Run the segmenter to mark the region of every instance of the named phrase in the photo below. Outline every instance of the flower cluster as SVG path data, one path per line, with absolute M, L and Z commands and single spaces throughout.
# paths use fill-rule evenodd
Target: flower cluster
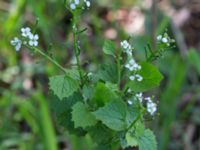
M 151 115 L 155 115 L 154 114 L 157 110 L 157 104 L 152 101 L 151 97 L 148 97 L 144 99 L 147 101 L 147 110 Z
M 139 74 L 138 73 L 139 70 L 141 70 L 141 66 L 137 64 L 135 60 L 134 59 L 133 57 L 132 59 L 132 49 L 133 49 L 130 44 L 127 40 L 125 40 L 121 42 L 121 46 L 123 50 L 127 55 L 129 60 L 127 64 L 126 63 L 125 68 L 127 68 L 131 73 L 130 77 L 128 78 L 133 81 L 135 80 L 135 79 L 140 82 L 143 80 L 143 77 Z
M 152 101 L 151 97 L 147 97 L 145 98 L 143 97 L 143 93 L 137 93 L 133 96 L 137 99 L 135 100 L 138 100 L 142 105 L 144 99 L 146 102 L 147 112 L 151 115 L 153 116 L 157 110 L 157 104 Z M 129 100 L 127 101 L 129 105 L 132 105 L 133 103 L 133 101 L 131 100 Z M 130 88 L 129 91 L 130 92 L 131 92 Z
M 127 68 L 130 72 L 131 70 L 131 74 L 133 74 L 128 78 L 133 81 L 135 80 L 135 79 L 140 82 L 141 81 L 143 80 L 143 77 L 136 72 L 140 70 L 141 70 L 141 66 L 137 64 L 133 58 L 132 57 L 126 65 L 125 64 L 125 68 Z
M 71 0 L 70 5 L 71 10 L 75 10 L 80 4 L 80 0 Z M 87 8 L 89 8 L 91 6 L 91 2 L 88 0 L 84 0 L 84 3 Z M 84 8 L 84 7 L 83 6 L 83 8 Z
M 132 56 L 132 48 L 130 44 L 129 44 L 127 40 L 125 40 L 121 42 L 121 46 L 123 49 L 126 54 L 127 52 L 127 55 Z
M 160 43 L 167 44 L 165 45 L 169 46 L 174 43 L 175 43 L 175 40 L 170 38 L 168 34 L 166 33 L 162 34 L 164 35 L 158 35 L 157 37 L 157 41 Z
M 32 46 L 36 46 L 34 47 L 38 46 L 38 42 L 39 36 L 36 34 L 34 34 L 32 33 L 30 28 L 28 27 L 24 28 L 22 28 L 21 31 L 22 40 L 16 37 L 12 40 L 11 41 L 11 45 L 15 46 L 16 51 L 19 51 L 21 48 L 22 44 L 27 44 L 28 42 L 28 45 L 32 47 Z

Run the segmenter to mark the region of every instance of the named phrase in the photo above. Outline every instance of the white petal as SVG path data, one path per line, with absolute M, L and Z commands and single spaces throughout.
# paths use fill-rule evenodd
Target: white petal
M 26 27 L 25 30 L 26 32 L 30 32 L 32 30 L 28 27 Z
M 90 1 L 87 1 L 86 3 L 87 7 L 90 7 L 91 5 Z
M 34 39 L 37 40 L 39 39 L 39 37 L 37 33 L 35 36 L 34 34 Z
M 157 40 L 160 41 L 162 39 L 162 35 L 158 35 L 160 36 L 157 36 Z
M 34 41 L 33 45 L 36 46 L 38 46 L 38 41 Z
M 129 79 L 133 81 L 135 80 L 135 76 L 130 76 Z
M 134 103 L 130 100 L 127 101 L 129 105 L 132 105 Z
M 75 0 L 75 4 L 77 5 L 81 2 L 79 0 Z
M 21 32 L 25 32 L 25 28 L 21 28 Z
M 76 9 L 76 7 L 74 3 L 72 3 L 71 2 L 70 7 L 72 10 Z
M 29 42 L 30 47 L 31 45 L 32 47 L 34 43 L 31 39 Z
M 168 41 L 168 39 L 167 38 L 163 38 L 162 41 L 163 43 L 167 43 Z
M 21 45 L 22 44 L 18 43 L 15 48 L 17 52 L 18 51 L 19 51 L 21 47 Z
M 34 37 L 32 33 L 29 34 L 29 38 L 31 41 Z

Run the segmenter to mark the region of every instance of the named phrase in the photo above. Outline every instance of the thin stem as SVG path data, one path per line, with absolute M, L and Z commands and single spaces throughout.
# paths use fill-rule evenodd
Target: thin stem
M 35 47 L 31 47 L 27 45 L 25 45 L 26 47 L 33 50 L 43 56 L 48 60 L 51 62 L 61 70 L 65 73 L 67 73 L 66 69 L 60 65 L 57 61 L 52 58 L 39 49 Z
M 142 110 L 142 112 L 138 114 L 138 116 L 136 118 L 131 124 L 128 128 L 127 130 L 131 129 L 135 124 L 143 115 L 145 112 L 145 110 Z
M 157 46 L 156 41 L 156 36 L 157 22 L 157 0 L 153 0 L 152 9 L 152 45 L 154 50 L 156 50 Z
M 74 41 L 74 47 L 76 60 L 79 73 L 81 81 L 82 84 L 83 82 L 83 75 L 81 70 L 80 57 L 80 49 L 78 47 L 77 42 L 78 44 L 77 33 L 78 29 L 73 29 Z M 74 28 L 76 28 L 76 25 L 74 25 Z
M 118 77 L 118 85 L 120 88 L 121 75 L 121 68 L 120 55 L 118 59 L 117 57 L 117 63 Z
M 121 50 L 119 50 L 117 57 L 117 61 L 116 59 L 117 63 L 117 67 L 118 77 L 118 85 L 120 89 L 121 75 Z

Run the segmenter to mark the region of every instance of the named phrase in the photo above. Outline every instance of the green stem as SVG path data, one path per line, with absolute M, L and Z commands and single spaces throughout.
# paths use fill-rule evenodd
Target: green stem
M 117 60 L 117 64 L 118 78 L 118 85 L 120 88 L 121 76 L 121 63 L 120 58 L 121 60 L 121 54 L 118 54 Z
M 66 69 L 60 65 L 57 61 L 52 58 L 39 49 L 35 47 L 31 47 L 27 45 L 24 45 L 29 49 L 31 49 L 43 56 L 48 60 L 51 62 L 61 70 L 65 73 L 67 73 Z
M 146 111 L 143 109 L 141 113 L 139 113 L 135 120 L 134 120 L 128 128 L 127 131 L 132 128 L 135 124 L 143 115 Z
M 81 70 L 80 57 L 80 49 L 79 49 L 77 44 L 78 43 L 77 34 L 77 33 L 76 29 L 73 29 L 74 41 L 74 47 L 76 60 L 79 73 L 81 81 L 82 84 L 83 82 L 83 75 Z

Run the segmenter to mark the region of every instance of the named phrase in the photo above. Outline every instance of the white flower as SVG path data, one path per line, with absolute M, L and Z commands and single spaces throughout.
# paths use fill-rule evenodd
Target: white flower
M 133 58 L 130 60 L 129 59 L 129 63 L 124 66 L 131 71 L 135 70 L 136 71 L 141 69 L 141 66 L 137 64 Z
M 73 3 L 71 3 L 70 6 L 71 9 L 74 10 L 76 9 L 76 5 Z
M 146 97 L 145 100 L 147 100 L 147 110 L 151 115 L 155 115 L 154 114 L 157 110 L 157 104 L 152 101 L 151 97 Z
M 75 4 L 77 5 L 81 2 L 79 0 L 75 0 Z
M 127 101 L 129 105 L 132 105 L 134 103 L 130 100 Z
M 124 51 L 125 52 L 129 55 L 132 56 L 132 50 L 131 45 L 127 42 L 129 41 L 125 40 L 120 43 L 120 44 Z
M 24 37 L 28 37 L 31 33 L 31 29 L 28 27 L 24 28 L 22 28 L 21 31 L 22 33 L 20 34 Z
M 135 75 L 134 77 L 133 75 L 128 78 L 132 81 L 136 80 L 135 79 Z
M 135 95 L 136 97 L 140 102 L 141 104 L 143 100 L 143 94 L 142 93 L 138 93 Z
M 35 35 L 31 34 L 29 36 L 29 45 L 32 46 L 38 46 L 38 41 L 39 37 L 36 33 Z
M 157 40 L 160 41 L 162 40 L 162 35 L 158 35 L 160 36 L 157 36 Z
M 133 91 L 129 88 L 127 92 L 130 93 Z
M 163 39 L 162 37 L 162 42 L 164 43 L 168 43 L 168 39 L 164 37 Z
M 12 40 L 11 41 L 11 45 L 15 46 L 16 51 L 19 51 L 21 47 L 22 43 L 22 41 L 16 37 Z
M 155 115 L 154 114 L 157 110 L 157 105 L 151 101 L 152 102 L 147 102 L 147 110 L 151 115 Z
M 86 6 L 88 7 L 92 6 L 91 5 L 90 1 L 86 1 Z
M 127 40 L 125 40 L 121 42 L 121 47 L 125 49 L 129 48 L 130 45 Z
M 143 78 L 141 75 L 137 74 L 134 76 L 138 79 L 136 80 L 140 82 L 144 79 Z
M 88 8 L 92 5 L 91 4 L 89 0 L 84 0 L 85 3 Z
M 137 74 L 133 75 L 132 75 L 128 78 L 132 81 L 136 80 L 135 79 L 139 82 L 140 82 L 144 79 L 143 78 L 141 75 Z

